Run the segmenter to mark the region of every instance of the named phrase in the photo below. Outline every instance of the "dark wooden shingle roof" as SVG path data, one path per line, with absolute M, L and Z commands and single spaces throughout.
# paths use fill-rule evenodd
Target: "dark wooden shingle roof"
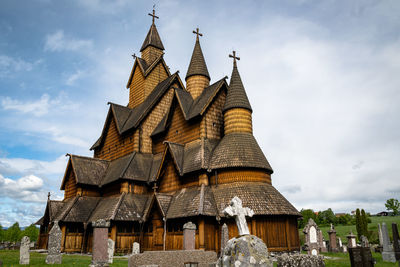
M 164 47 L 162 43 L 161 39 L 159 35 L 155 24 L 153 23 L 150 28 L 148 33 L 144 41 L 140 50 L 141 53 L 143 50 L 149 46 L 152 46 L 159 49 L 164 50 Z
M 230 82 L 226 99 L 224 106 L 223 111 L 226 111 L 233 108 L 244 108 L 249 110 L 252 111 L 252 109 L 247 96 L 245 89 L 241 80 L 241 78 L 236 65 L 233 68 L 232 74 Z
M 200 44 L 199 40 L 196 40 L 190 63 L 188 69 L 185 80 L 187 80 L 190 76 L 197 75 L 202 75 L 210 79 L 210 77 L 205 61 Z
M 270 165 L 258 144 L 254 137 L 251 133 L 229 133 L 223 137 L 218 146 L 214 149 L 212 157 L 210 162 L 209 169 L 218 169 L 236 167 L 243 167 L 260 168 L 265 169 L 272 173 L 273 171 Z

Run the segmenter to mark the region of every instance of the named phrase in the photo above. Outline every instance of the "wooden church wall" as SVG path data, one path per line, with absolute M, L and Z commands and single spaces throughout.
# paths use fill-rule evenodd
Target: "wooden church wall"
M 230 170 L 218 171 L 217 175 L 218 177 L 217 182 L 216 179 L 215 172 L 212 172 L 212 175 L 210 177 L 210 185 L 215 185 L 218 181 L 218 184 L 223 184 L 235 182 L 264 182 L 270 184 L 271 184 L 271 176 L 263 170 L 247 169 L 249 170 L 237 169 L 232 169 Z
M 129 102 L 128 106 L 129 108 L 133 108 L 137 106 L 144 101 L 144 89 L 143 91 L 144 85 L 144 79 L 145 79 L 139 66 L 137 65 L 134 71 L 135 71 L 130 85 L 129 98 Z
M 171 88 L 161 99 L 144 121 L 141 126 L 142 132 L 140 137 L 141 141 L 140 152 L 147 153 L 152 153 L 152 140 L 150 136 L 154 130 L 163 118 L 168 111 L 170 107 L 174 93 L 174 89 Z M 177 86 L 176 84 L 172 86 Z
M 213 102 L 208 108 L 205 115 L 202 119 L 200 129 L 200 136 L 205 137 L 211 139 L 220 139 L 224 129 L 224 119 L 222 111 L 225 102 L 226 96 L 226 92 L 223 90 L 221 90 L 216 97 Z
M 74 176 L 73 170 L 72 172 L 71 169 L 68 172 L 68 176 L 67 180 L 65 184 L 64 199 L 68 199 L 76 196 L 77 190 L 75 175 Z
M 121 182 L 119 181 L 117 181 L 113 183 L 103 187 L 102 190 L 102 195 L 103 197 L 107 197 L 115 195 L 119 195 L 120 194 L 121 186 Z
M 177 105 L 174 110 L 172 119 L 171 124 L 164 140 L 168 141 L 183 144 L 193 141 L 200 138 L 200 121 L 192 122 L 188 122 L 186 121 L 182 112 L 179 106 Z
M 157 65 L 145 79 L 144 86 L 144 99 L 148 96 L 157 85 L 168 77 L 168 75 L 161 61 Z
M 100 149 L 96 149 L 94 156 L 101 159 L 112 160 L 123 156 L 133 152 L 134 150 L 138 151 L 138 141 L 139 133 L 137 130 L 134 135 L 132 133 L 122 136 L 119 135 L 114 118 L 112 117 L 106 130 L 106 134 L 105 139 L 103 145 Z

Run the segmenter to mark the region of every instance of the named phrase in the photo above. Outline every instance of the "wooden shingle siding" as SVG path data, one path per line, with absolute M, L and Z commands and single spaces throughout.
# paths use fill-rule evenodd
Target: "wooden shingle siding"
M 73 169 L 70 169 L 67 182 L 66 181 L 64 195 L 64 199 L 68 199 L 76 196 L 77 190 L 76 181 L 75 176 L 72 170 Z
M 151 65 L 155 59 L 156 59 L 164 52 L 160 49 L 156 48 L 152 46 L 149 46 L 143 50 L 141 54 L 141 58 L 143 58 L 149 66 L 150 65 Z
M 192 122 L 187 122 L 184 117 L 180 107 L 176 107 L 173 114 L 171 125 L 165 138 L 166 141 L 174 142 L 177 143 L 184 144 L 197 139 L 200 137 L 200 121 Z
M 141 126 L 142 132 L 141 137 L 140 135 L 141 143 L 140 152 L 147 153 L 152 153 L 153 149 L 152 148 L 152 140 L 150 136 L 154 130 L 168 111 L 169 110 L 174 93 L 174 90 L 171 88 L 161 99 L 160 101 L 147 117 L 144 121 Z
M 133 108 L 137 106 L 144 101 L 144 80 L 145 82 L 144 76 L 139 66 L 136 66 L 135 70 L 130 87 L 129 98 L 129 102 L 128 106 L 129 108 Z
M 167 164 L 164 166 L 165 170 L 164 175 L 160 178 L 159 192 L 169 192 L 178 190 L 181 186 L 181 184 L 178 173 L 177 172 L 174 163 L 170 159 Z
M 229 110 L 225 112 L 224 120 L 225 128 L 225 134 L 228 134 L 234 132 L 243 132 L 252 133 L 252 118 L 251 111 L 241 108 L 236 108 L 232 109 L 229 109 Z
M 186 87 L 187 91 L 189 91 L 192 96 L 193 99 L 197 98 L 203 91 L 209 84 L 210 80 L 206 77 L 202 75 L 193 75 L 188 78 L 186 82 Z
M 213 102 L 208 108 L 205 115 L 203 116 L 201 124 L 200 135 L 201 137 L 205 137 L 211 139 L 220 139 L 223 132 L 224 127 L 223 123 L 224 121 L 224 117 L 222 111 L 224 104 L 226 96 L 226 91 L 221 90 Z
M 135 132 L 133 136 L 128 134 L 123 136 L 119 135 L 114 118 L 112 117 L 107 127 L 104 143 L 95 153 L 95 157 L 100 159 L 113 160 L 133 152 L 135 149 L 135 145 L 137 146 L 138 142 L 135 138 L 135 136 L 137 140 L 139 132 Z
M 259 170 L 255 169 L 254 170 L 248 169 L 230 169 L 232 170 L 227 169 L 229 170 L 217 171 L 218 181 L 216 181 L 215 173 L 214 171 L 210 177 L 210 184 L 215 186 L 216 182 L 219 184 L 223 184 L 235 182 L 264 182 L 270 184 L 271 184 L 271 176 L 263 170 Z
M 146 98 L 159 83 L 165 80 L 168 76 L 168 75 L 161 61 L 157 64 L 157 65 L 150 73 L 146 78 L 145 76 L 144 86 L 143 91 L 144 89 L 144 99 Z

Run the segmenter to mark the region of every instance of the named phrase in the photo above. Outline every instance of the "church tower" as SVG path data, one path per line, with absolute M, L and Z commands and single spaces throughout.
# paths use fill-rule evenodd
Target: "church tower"
M 236 133 L 248 133 L 252 134 L 252 109 L 250 104 L 238 71 L 237 64 L 236 60 L 240 60 L 240 58 L 235 56 L 237 52 L 233 51 L 233 55 L 228 56 L 233 58 L 233 69 L 230 82 L 225 104 L 223 109 L 224 115 L 224 130 L 225 134 Z
M 148 66 L 149 65 L 150 65 L 158 58 L 163 54 L 164 47 L 162 43 L 161 39 L 158 33 L 155 23 L 155 18 L 159 19 L 159 17 L 155 15 L 155 11 L 153 8 L 153 13 L 148 15 L 152 16 L 152 24 L 140 50 L 141 54 L 141 58 L 145 60 Z
M 186 80 L 186 89 L 191 95 L 193 99 L 196 99 L 202 92 L 210 83 L 210 77 L 205 61 L 200 44 L 199 40 L 199 36 L 203 36 L 202 35 L 197 27 L 197 30 L 192 32 L 197 35 L 196 37 L 196 41 L 188 69 L 185 80 Z

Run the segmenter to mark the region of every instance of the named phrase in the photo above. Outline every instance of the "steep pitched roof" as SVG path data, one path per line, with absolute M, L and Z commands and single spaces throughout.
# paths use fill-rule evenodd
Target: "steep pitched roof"
M 255 213 L 255 215 L 291 215 L 302 216 L 292 204 L 271 185 L 267 183 L 257 183 L 235 183 L 223 184 L 216 186 L 212 186 L 212 190 L 218 210 L 218 212 L 221 217 L 225 217 L 223 210 L 227 207 L 234 196 L 238 196 L 243 202 L 243 206 L 251 208 Z
M 235 167 L 247 167 L 260 168 L 265 169 L 272 173 L 273 171 L 270 165 L 258 144 L 253 135 L 249 133 L 231 133 L 224 136 L 218 145 L 214 150 L 211 159 L 210 163 L 209 170 L 213 169 L 217 169 Z
M 201 215 L 212 216 L 218 216 L 218 214 L 212 193 L 211 188 L 203 185 L 202 187 L 184 188 L 176 192 L 173 196 L 169 205 L 167 213 L 167 219 L 186 217 Z
M 163 54 L 162 54 L 157 58 L 156 58 L 149 66 L 145 60 L 137 56 L 133 66 L 127 83 L 126 88 L 130 88 L 131 83 L 136 69 L 139 65 L 139 67 L 144 77 L 147 77 L 155 68 L 160 62 L 164 68 L 168 75 L 169 76 L 171 75 L 168 66 L 167 67 L 165 60 L 164 62 Z
M 123 198 L 123 200 L 118 208 L 114 218 L 115 221 L 141 221 L 143 218 L 144 211 L 146 204 L 151 197 L 150 195 L 128 194 Z
M 115 214 L 124 197 L 126 197 L 124 193 L 116 197 L 115 196 L 111 197 L 101 198 L 97 205 L 91 214 L 90 218 L 87 220 L 90 222 L 98 220 L 98 219 L 113 220 L 115 216 Z
M 67 178 L 67 174 L 69 169 L 74 172 L 77 185 L 78 184 L 84 184 L 98 186 L 100 185 L 102 178 L 105 174 L 109 164 L 109 161 L 96 158 L 86 157 L 74 155 L 69 155 L 70 157 L 64 176 L 61 186 L 61 190 L 65 189 L 65 185 Z
M 148 33 L 144 41 L 140 50 L 141 53 L 145 48 L 147 48 L 148 46 L 152 46 L 159 49 L 164 50 L 164 47 L 162 43 L 155 24 L 153 23 L 150 28 Z
M 223 111 L 226 111 L 233 108 L 244 108 L 249 110 L 252 111 L 251 105 L 250 104 L 238 70 L 236 64 L 234 64 L 234 65 L 231 78 L 227 95 Z
M 199 40 L 196 40 L 190 63 L 188 69 L 185 80 L 187 80 L 190 76 L 197 75 L 202 75 L 210 79 L 210 77 L 205 61 L 200 44 Z
M 100 197 L 90 197 L 82 196 L 77 199 L 74 204 L 69 211 L 65 216 L 62 221 L 67 222 L 88 222 L 91 215 L 94 210 L 101 199 Z

